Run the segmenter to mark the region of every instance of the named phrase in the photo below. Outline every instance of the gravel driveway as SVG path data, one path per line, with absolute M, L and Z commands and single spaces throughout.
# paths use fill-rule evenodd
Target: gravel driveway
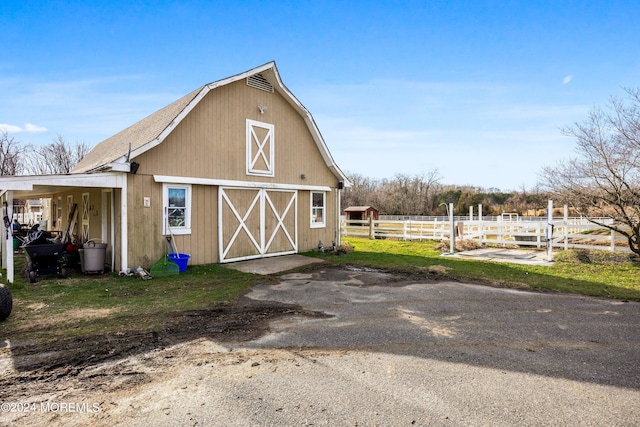
M 292 315 L 271 322 L 270 332 L 254 340 L 236 343 L 219 343 L 205 337 L 97 367 L 78 376 L 104 376 L 106 381 L 119 381 L 120 386 L 82 391 L 80 378 L 76 390 L 61 390 L 58 398 L 98 404 L 99 411 L 93 413 L 39 414 L 12 420 L 29 426 L 45 421 L 53 425 L 212 425 L 245 426 L 258 425 L 397 426 L 430 425 L 440 426 L 587 425 L 635 425 L 640 424 L 640 304 L 568 295 L 527 292 L 450 282 L 435 283 L 415 277 L 368 270 L 326 267 L 312 272 L 285 274 L 278 283 L 257 286 L 244 298 L 246 304 L 274 301 L 325 314 L 312 317 Z M 146 381 L 126 382 L 137 374 Z

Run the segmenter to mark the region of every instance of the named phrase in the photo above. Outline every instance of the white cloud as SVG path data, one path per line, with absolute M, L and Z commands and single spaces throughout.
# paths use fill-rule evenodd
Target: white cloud
M 48 131 L 47 128 L 29 123 L 25 123 L 24 127 L 8 124 L 0 124 L 0 131 L 11 133 L 23 133 L 21 132 L 30 133 L 43 133 Z
M 563 78 L 563 84 L 565 85 L 569 83 L 573 80 L 574 76 L 572 75 L 568 75 Z
M 6 124 L 0 124 L 0 131 L 10 133 L 17 133 L 22 132 L 22 128 L 19 127 L 14 125 Z
M 25 129 L 24 127 L 25 132 L 32 133 L 41 133 L 46 132 L 49 130 L 47 128 L 29 123 L 25 123 Z
M 162 88 L 158 90 L 153 84 L 153 76 L 133 75 L 123 75 L 81 79 L 77 80 L 49 81 L 20 78 L 10 79 L 0 75 L 0 91 L 7 100 L 6 111 L 2 118 L 1 127 L 11 133 L 20 134 L 21 138 L 33 144 L 43 144 L 50 140 L 51 135 L 60 134 L 68 140 L 82 140 L 92 145 L 110 136 L 181 97 L 198 86 L 189 87 L 183 92 L 173 93 Z M 24 123 L 27 117 L 30 123 Z

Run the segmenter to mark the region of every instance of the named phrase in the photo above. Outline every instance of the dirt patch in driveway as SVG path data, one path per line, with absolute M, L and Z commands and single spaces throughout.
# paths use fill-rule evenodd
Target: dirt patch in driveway
M 164 331 L 113 333 L 79 339 L 69 338 L 47 343 L 21 342 L 0 342 L 0 401 L 14 401 L 33 396 L 36 388 L 38 393 L 66 390 L 71 383 L 74 389 L 97 390 L 106 388 L 110 390 L 151 381 L 151 377 L 144 372 L 132 371 L 119 365 L 119 361 L 146 353 L 161 350 L 182 343 L 204 338 L 223 343 L 236 343 L 254 339 L 267 332 L 271 320 L 288 316 L 325 317 L 325 314 L 302 310 L 297 306 L 272 302 L 261 302 L 242 297 L 235 305 L 209 310 L 202 310 L 167 314 Z M 101 369 L 99 373 L 89 374 L 94 367 L 107 363 L 115 364 L 112 368 Z

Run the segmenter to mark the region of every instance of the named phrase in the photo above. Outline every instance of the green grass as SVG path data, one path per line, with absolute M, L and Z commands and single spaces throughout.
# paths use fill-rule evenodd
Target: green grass
M 106 274 L 102 276 L 87 276 L 77 273 L 67 278 L 51 276 L 39 278 L 33 285 L 25 278 L 19 275 L 10 287 L 14 303 L 11 316 L 4 322 L 0 323 L 0 337 L 27 341 L 34 340 L 40 342 L 66 337 L 78 337 L 105 334 L 158 331 L 170 326 L 170 318 L 178 313 L 195 310 L 207 310 L 233 303 L 252 286 L 265 278 L 259 276 L 240 272 L 217 265 L 190 266 L 187 271 L 176 276 L 158 277 L 151 280 L 142 280 L 138 276 L 120 277 L 114 274 Z
M 577 250 L 556 253 L 554 265 L 550 266 L 515 264 L 472 260 L 443 256 L 437 249 L 439 242 L 433 241 L 416 242 L 385 240 L 373 240 L 361 238 L 345 238 L 343 242 L 353 247 L 353 252 L 343 256 L 316 254 L 337 265 L 346 264 L 410 272 L 424 271 L 435 278 L 448 278 L 509 287 L 568 292 L 587 295 L 640 301 L 640 262 L 626 254 L 614 254 L 603 251 L 590 251 L 587 260 L 583 251 Z M 428 267 L 441 266 L 445 269 L 431 269 L 437 272 L 430 272 Z
M 144 281 L 137 277 L 120 277 L 116 275 L 90 276 L 76 274 L 69 278 L 43 277 L 33 284 L 19 274 L 10 287 L 14 301 L 14 308 L 10 318 L 0 324 L 0 341 L 7 339 L 42 343 L 63 338 L 77 338 L 171 330 L 172 320 L 186 312 L 197 310 L 209 310 L 232 304 L 255 284 L 273 280 L 268 277 L 239 272 L 219 265 L 189 266 L 187 273 Z M 576 251 L 557 252 L 553 266 L 538 266 L 470 260 L 440 255 L 435 241 L 417 242 L 348 238 L 344 240 L 354 248 L 349 254 L 338 256 L 313 252 L 308 255 L 324 258 L 329 264 L 361 266 L 417 274 L 429 279 L 466 281 L 508 287 L 567 292 L 602 297 L 640 301 L 640 263 L 626 255 L 594 251 Z M 16 272 L 22 266 L 16 264 Z

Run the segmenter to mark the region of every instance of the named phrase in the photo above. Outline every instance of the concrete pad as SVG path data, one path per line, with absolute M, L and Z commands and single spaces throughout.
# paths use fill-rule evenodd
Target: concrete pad
M 229 268 L 244 272 L 256 274 L 267 275 L 281 272 L 312 264 L 322 263 L 326 262 L 321 259 L 294 254 L 263 258 L 224 264 L 223 265 Z
M 455 257 L 482 260 L 487 260 L 499 262 L 506 262 L 537 265 L 552 265 L 554 262 L 549 262 L 546 251 L 542 250 L 520 249 L 494 248 L 482 248 L 484 249 L 479 249 L 461 252 L 454 255 Z

